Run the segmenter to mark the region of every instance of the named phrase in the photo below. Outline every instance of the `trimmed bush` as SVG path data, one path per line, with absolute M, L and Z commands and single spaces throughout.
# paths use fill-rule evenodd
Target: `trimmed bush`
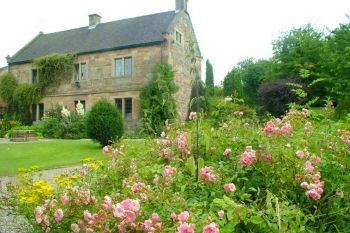
M 123 134 L 123 120 L 119 111 L 116 107 L 106 100 L 100 100 L 94 104 L 91 110 L 87 115 L 87 121 L 86 119 L 87 129 L 87 133 L 90 138 L 99 142 L 103 146 L 111 144 L 113 140 L 119 139 Z

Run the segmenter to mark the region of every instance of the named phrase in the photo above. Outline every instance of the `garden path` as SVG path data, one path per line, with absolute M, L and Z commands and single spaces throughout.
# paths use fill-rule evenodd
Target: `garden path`
M 32 232 L 32 228 L 26 219 L 22 216 L 18 216 L 11 214 L 10 209 L 4 206 L 0 206 L 0 233 L 23 233 Z M 80 167 L 76 165 L 74 166 L 64 167 L 46 170 L 36 172 L 34 176 L 35 179 L 39 179 L 40 175 L 50 182 L 53 185 L 55 185 L 53 180 L 54 176 L 64 172 L 69 172 Z M 14 176 L 5 176 L 0 178 L 0 195 L 6 195 L 7 190 L 6 189 L 6 184 L 9 182 L 16 183 L 18 179 Z

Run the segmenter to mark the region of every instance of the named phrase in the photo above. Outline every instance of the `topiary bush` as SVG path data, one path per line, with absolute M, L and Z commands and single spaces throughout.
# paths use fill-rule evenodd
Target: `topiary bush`
M 105 99 L 99 101 L 94 104 L 91 110 L 87 115 L 86 123 L 87 127 L 87 133 L 90 138 L 99 142 L 103 146 L 111 144 L 113 140 L 120 138 L 123 134 L 123 120 L 121 114 L 118 109 Z

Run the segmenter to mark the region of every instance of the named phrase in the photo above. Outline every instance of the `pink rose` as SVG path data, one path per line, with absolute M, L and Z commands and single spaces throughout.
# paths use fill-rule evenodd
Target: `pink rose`
M 187 220 L 189 216 L 189 212 L 188 211 L 184 211 L 178 215 L 178 220 L 181 222 L 186 222 L 186 220 Z
M 109 151 L 109 147 L 108 146 L 104 146 L 102 150 L 103 153 L 107 154 Z
M 228 155 L 233 151 L 229 148 L 225 149 L 225 151 L 223 153 L 224 156 Z
M 219 233 L 219 229 L 216 223 L 213 222 L 203 228 L 203 233 Z
M 61 202 L 64 204 L 66 204 L 69 200 L 69 198 L 67 194 L 65 193 L 61 198 Z
M 232 183 L 227 183 L 229 184 L 225 184 L 224 187 L 225 191 L 230 192 L 234 192 L 236 189 L 235 185 Z
M 62 219 L 64 215 L 63 211 L 61 210 L 63 209 L 57 209 L 54 214 L 54 217 L 56 222 L 60 222 Z
M 174 221 L 178 218 L 177 217 L 176 213 L 172 212 L 170 216 L 173 221 Z
M 153 213 L 151 219 L 153 220 L 151 221 L 157 222 L 161 219 L 160 218 L 158 214 L 157 213 Z
M 178 229 L 178 233 L 194 233 L 195 225 L 193 224 L 183 223 L 178 227 L 177 231 Z

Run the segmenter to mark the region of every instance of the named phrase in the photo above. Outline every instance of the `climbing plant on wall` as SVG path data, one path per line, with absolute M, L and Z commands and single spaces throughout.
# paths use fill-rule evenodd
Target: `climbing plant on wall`
M 48 93 L 55 90 L 62 82 L 67 81 L 73 76 L 71 74 L 74 60 L 76 56 L 72 54 L 53 54 L 40 57 L 33 61 L 34 66 L 39 70 L 39 79 L 38 83 L 28 84 L 18 84 L 14 76 L 10 74 L 6 74 L 1 80 L 0 85 L 0 97 L 7 103 L 8 109 L 7 113 L 10 117 L 20 119 L 23 123 L 27 124 L 31 123 L 30 111 L 30 107 L 32 104 L 36 104 Z M 9 91 L 8 83 L 9 83 L 14 87 L 12 91 Z

